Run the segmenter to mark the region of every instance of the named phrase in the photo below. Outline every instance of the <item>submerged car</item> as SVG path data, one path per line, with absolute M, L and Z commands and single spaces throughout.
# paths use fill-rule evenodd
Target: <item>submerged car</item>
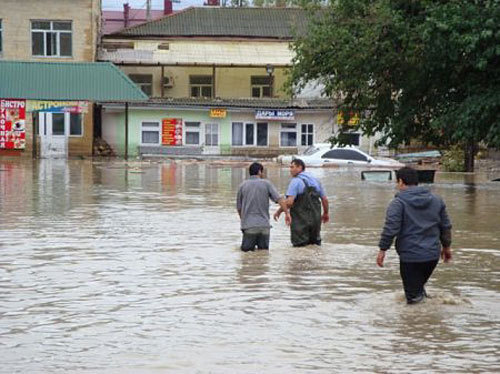
M 404 166 L 404 164 L 389 158 L 375 158 L 354 147 L 334 147 L 332 148 L 330 144 L 323 143 L 314 145 L 307 149 L 302 155 L 283 156 L 279 159 L 283 163 L 287 163 L 296 158 L 300 158 L 308 166 L 348 166 L 379 167 L 399 168 Z

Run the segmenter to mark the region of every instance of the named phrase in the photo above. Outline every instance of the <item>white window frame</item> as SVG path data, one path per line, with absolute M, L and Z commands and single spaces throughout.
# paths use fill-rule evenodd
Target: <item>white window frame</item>
M 162 133 L 161 124 L 159 121 L 153 120 L 142 120 L 141 122 L 139 135 L 140 137 L 140 145 L 143 146 L 156 146 L 161 145 Z M 150 126 L 150 128 L 145 130 L 148 131 L 154 131 L 158 132 L 158 143 L 143 143 L 143 138 L 144 124 L 156 124 L 159 126 Z
M 300 126 L 300 146 L 310 146 L 315 144 L 315 125 L 312 123 L 301 123 Z M 312 135 L 312 143 L 310 144 L 302 144 L 302 136 L 306 134 L 306 138 L 308 135 Z M 310 133 L 306 130 L 306 132 L 303 132 L 302 130 L 303 126 L 306 126 L 307 129 L 308 126 L 311 125 L 313 129 L 312 132 L 313 133 Z
M 188 97 L 199 98 L 212 98 L 213 96 L 213 76 L 208 74 L 192 74 L 194 75 L 189 75 L 189 92 Z M 210 84 L 197 83 L 191 84 L 191 80 L 195 78 L 210 78 Z M 192 93 L 192 88 L 196 86 L 199 90 L 199 96 L 193 96 Z M 203 88 L 207 88 L 208 86 L 210 89 L 210 96 L 203 96 Z
M 33 47 L 33 33 L 43 33 L 43 55 L 34 55 L 32 46 L 32 56 L 39 58 L 72 58 L 74 46 L 73 45 L 73 22 L 70 20 L 42 20 L 36 19 L 31 21 L 31 42 Z M 61 34 L 70 34 L 71 38 L 71 51 L 70 55 L 66 55 L 62 56 L 60 53 L 61 38 Z M 56 34 L 57 45 L 56 46 L 56 54 L 52 55 L 47 55 L 47 46 L 46 39 L 48 33 Z M 50 29 L 33 29 L 33 22 L 46 22 L 50 23 Z M 71 27 L 71 30 L 54 30 L 54 23 L 69 23 Z
M 204 143 L 203 141 L 204 146 L 209 147 L 219 147 L 220 143 L 220 134 L 219 127 L 220 127 L 218 123 L 210 122 L 208 122 L 203 124 L 203 131 L 204 129 L 203 137 Z M 213 136 L 212 129 L 213 125 L 217 129 L 215 134 L 217 139 L 217 144 L 207 144 L 206 141 L 206 137 L 210 132 L 211 136 Z
M 183 126 L 183 145 L 189 147 L 199 147 L 203 138 L 202 137 L 203 135 L 201 130 L 202 130 L 201 122 L 199 121 L 186 121 L 185 119 Z M 187 141 L 187 133 L 189 132 L 196 132 L 199 134 L 198 140 L 198 144 L 188 144 Z M 196 130 L 195 131 L 193 126 L 189 126 L 192 124 L 197 124 L 197 132 Z
M 237 121 L 232 121 L 231 124 L 231 147 L 237 147 L 241 148 L 246 147 L 257 147 L 262 148 L 269 147 L 269 122 L 259 122 Z M 266 145 L 257 145 L 257 129 L 259 123 L 267 123 L 267 132 Z M 242 145 L 233 145 L 233 123 L 238 123 L 242 124 L 243 128 L 242 141 Z M 253 144 L 247 144 L 246 133 L 246 125 L 253 125 Z
M 257 98 L 256 96 L 253 96 L 253 92 L 254 88 L 258 88 L 259 90 L 259 94 L 258 98 L 269 98 L 271 97 L 271 85 L 272 87 L 271 77 L 267 76 L 255 75 L 257 76 L 251 76 L 251 80 L 250 83 L 251 89 L 250 96 L 253 98 Z M 253 84 L 252 81 L 253 78 L 260 79 L 265 78 L 269 80 L 268 84 Z M 269 90 L 269 94 L 268 96 L 264 96 L 263 92 L 264 88 L 268 88 Z
M 280 125 L 279 140 L 280 148 L 297 148 L 297 143 L 299 143 L 297 125 L 297 123 L 281 123 Z M 281 134 L 285 132 L 286 133 L 295 133 L 296 135 L 296 145 L 292 146 L 286 145 L 288 146 L 283 146 L 281 143 Z M 295 127 L 295 129 L 287 128 L 283 128 L 283 126 L 291 126 L 289 125 L 294 125 Z
M 150 97 L 154 96 L 153 95 L 153 74 L 134 73 L 130 73 L 128 76 L 141 90 L 142 92 Z M 138 77 L 149 77 L 152 79 L 148 82 L 137 82 L 133 79 L 135 79 L 139 80 Z M 147 93 L 144 89 L 144 87 L 149 87 L 149 89 L 150 93 Z
M 69 124 L 68 131 L 69 137 L 80 138 L 84 136 L 84 114 L 82 113 L 69 113 Z M 79 114 L 81 117 L 81 134 L 77 135 L 72 135 L 71 132 L 71 115 L 73 114 Z

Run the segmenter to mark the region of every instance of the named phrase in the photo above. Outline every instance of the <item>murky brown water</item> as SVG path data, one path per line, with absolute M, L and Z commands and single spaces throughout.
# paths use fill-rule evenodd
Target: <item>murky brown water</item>
M 362 183 L 357 170 L 312 169 L 325 185 L 333 207 L 333 222 L 323 228 L 323 247 L 292 248 L 284 222 L 273 225 L 270 252 L 242 253 L 238 248 L 241 239 L 234 201 L 237 187 L 245 177 L 245 168 L 202 163 L 148 164 L 100 163 L 44 160 L 38 164 L 0 162 L 0 373 L 41 373 L 64 372 L 101 373 L 310 373 L 355 372 L 378 373 L 423 372 L 450 373 L 499 372 L 500 364 L 500 183 L 486 183 L 489 176 L 439 175 L 433 190 L 445 199 L 454 224 L 455 262 L 438 266 L 427 289 L 435 296 L 424 305 L 406 306 L 403 301 L 396 253 L 389 252 L 385 269 L 375 267 L 376 247 L 387 204 L 395 192 L 393 183 Z M 289 179 L 288 168 L 268 167 L 268 176 L 283 193 Z

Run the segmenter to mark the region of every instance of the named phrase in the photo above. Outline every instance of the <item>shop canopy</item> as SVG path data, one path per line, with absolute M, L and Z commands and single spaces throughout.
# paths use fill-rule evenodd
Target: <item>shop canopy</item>
M 0 61 L 0 98 L 57 101 L 93 101 L 122 102 L 143 101 L 149 99 L 126 75 L 110 62 L 69 62 L 65 63 L 51 62 Z

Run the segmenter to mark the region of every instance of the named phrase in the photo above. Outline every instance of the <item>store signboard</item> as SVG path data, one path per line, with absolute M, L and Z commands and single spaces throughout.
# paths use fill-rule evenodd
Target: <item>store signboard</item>
M 350 115 L 349 120 L 347 123 L 347 125 L 351 126 L 355 126 L 359 124 L 360 118 L 358 113 L 355 113 L 351 112 Z M 345 122 L 344 113 L 341 111 L 339 111 L 337 115 L 337 124 L 342 125 L 346 124 Z
M 222 108 L 214 108 L 210 109 L 210 117 L 213 118 L 226 118 L 227 112 L 227 110 Z
M 88 102 L 84 101 L 39 101 L 29 100 L 27 104 L 27 111 L 30 112 L 38 111 L 43 112 L 59 112 L 82 113 L 88 113 Z
M 25 149 L 26 137 L 26 100 L 12 99 L 0 99 L 0 149 Z
M 295 112 L 292 110 L 257 110 L 256 112 L 255 119 L 260 120 L 294 120 L 295 118 Z
M 162 121 L 162 145 L 171 146 L 178 146 L 182 145 L 182 119 L 168 118 L 163 118 Z

